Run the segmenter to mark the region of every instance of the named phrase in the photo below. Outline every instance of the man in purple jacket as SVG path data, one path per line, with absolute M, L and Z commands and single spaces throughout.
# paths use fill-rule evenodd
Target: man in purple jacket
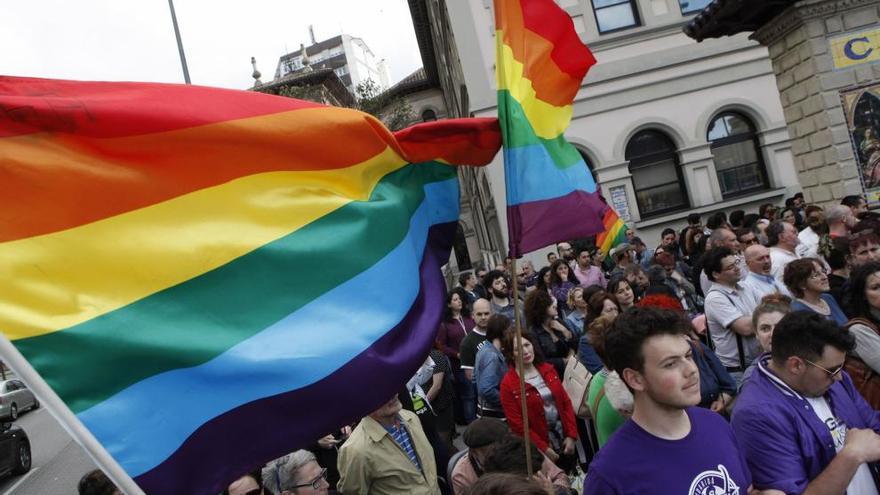
M 846 353 L 853 350 L 856 341 L 848 332 L 816 313 L 796 312 L 785 316 L 774 328 L 771 354 L 759 361 L 757 369 L 744 386 L 735 406 L 732 423 L 737 438 L 744 451 L 756 488 L 779 490 L 788 494 L 820 494 L 878 495 L 877 472 L 873 463 L 880 459 L 880 413 L 874 411 L 856 391 L 850 378 L 843 369 Z

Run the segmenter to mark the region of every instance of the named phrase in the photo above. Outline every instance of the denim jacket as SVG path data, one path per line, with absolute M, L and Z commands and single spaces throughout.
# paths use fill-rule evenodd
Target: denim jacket
M 474 379 L 477 385 L 478 395 L 479 401 L 482 407 L 496 411 L 502 411 L 499 387 L 502 379 L 507 371 L 508 367 L 501 353 L 492 343 L 483 346 L 477 354 L 476 359 L 474 373 Z

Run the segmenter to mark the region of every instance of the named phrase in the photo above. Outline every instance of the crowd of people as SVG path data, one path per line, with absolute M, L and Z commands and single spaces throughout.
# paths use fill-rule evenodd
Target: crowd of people
M 806 204 L 798 194 L 780 208 L 768 203 L 752 214 L 741 210 L 708 216 L 689 215 L 684 230 L 664 229 L 653 250 L 632 229 L 626 232 L 626 242 L 604 254 L 590 238 L 559 243 L 540 270 L 527 260 L 464 273 L 448 294 L 433 350 L 402 390 L 365 418 L 317 441 L 310 449 L 297 451 L 244 475 L 228 487 L 228 495 L 341 493 L 346 494 L 628 494 L 667 493 L 744 495 L 810 493 L 880 494 L 880 363 L 880 214 L 868 211 L 865 200 L 855 195 L 827 208 Z M 570 387 L 577 373 L 587 382 Z

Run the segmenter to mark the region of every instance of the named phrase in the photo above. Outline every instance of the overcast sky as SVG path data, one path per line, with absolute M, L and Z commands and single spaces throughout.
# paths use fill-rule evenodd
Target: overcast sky
M 406 0 L 173 0 L 193 84 L 243 89 L 252 86 L 250 57 L 255 56 L 264 81 L 272 80 L 279 57 L 288 51 L 296 51 L 301 43 L 309 44 L 308 26 L 312 24 L 318 41 L 343 33 L 363 38 L 376 56 L 387 60 L 393 83 L 419 68 L 421 61 Z M 0 74 L 7 75 L 89 80 L 112 80 L 184 82 L 167 0 L 0 0 Z

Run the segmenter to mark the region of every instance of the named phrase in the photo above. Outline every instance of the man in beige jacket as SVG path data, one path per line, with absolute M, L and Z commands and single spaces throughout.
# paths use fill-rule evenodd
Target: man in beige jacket
M 415 495 L 440 495 L 433 450 L 424 433 L 417 415 L 403 409 L 398 397 L 394 397 L 362 420 L 339 451 L 338 464 L 340 479 L 337 485 L 338 492 L 344 495 L 396 495 L 405 493 Z

